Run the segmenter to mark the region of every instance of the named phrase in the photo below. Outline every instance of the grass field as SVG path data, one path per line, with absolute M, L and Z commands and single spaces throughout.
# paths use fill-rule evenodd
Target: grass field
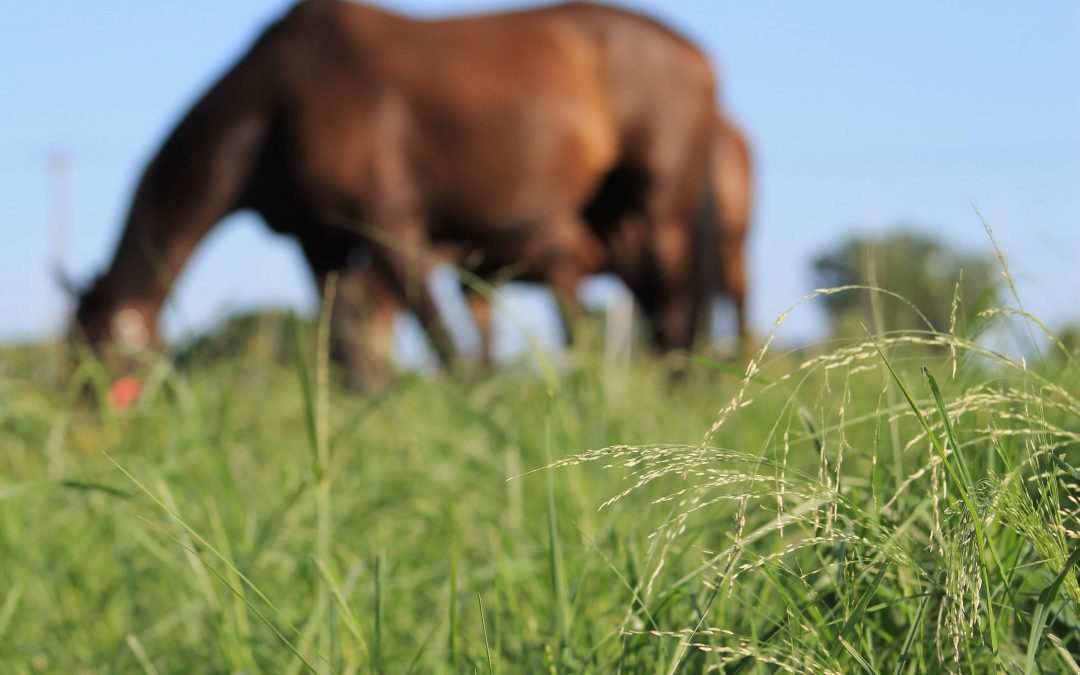
M 72 381 L 57 377 L 56 351 L 46 346 L 4 348 L 0 361 L 0 671 L 18 673 L 367 672 L 901 672 L 1079 672 L 1080 368 L 1032 324 L 1011 323 L 1031 347 L 1023 360 L 957 334 L 888 334 L 781 355 L 768 350 L 746 378 L 709 362 L 693 362 L 682 380 L 670 382 L 667 363 L 648 359 L 613 366 L 586 344 L 546 372 L 510 366 L 488 376 L 407 376 L 377 396 L 349 396 L 328 378 L 310 325 L 295 356 L 249 347 L 233 357 L 153 367 L 142 400 L 127 412 L 100 405 L 104 380 L 89 360 Z M 80 378 L 96 393 L 80 395 Z

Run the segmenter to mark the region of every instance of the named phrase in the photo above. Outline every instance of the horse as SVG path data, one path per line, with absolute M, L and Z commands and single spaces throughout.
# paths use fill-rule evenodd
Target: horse
M 485 251 L 497 242 L 529 240 L 535 232 L 593 232 L 601 242 L 636 241 L 616 266 L 638 298 L 663 349 L 689 348 L 703 291 L 694 276 L 695 214 L 710 192 L 707 146 L 715 117 L 715 75 L 705 55 L 688 40 L 654 20 L 625 10 L 582 2 L 512 12 L 435 20 L 419 20 L 341 0 L 302 0 L 275 22 L 182 118 L 142 173 L 110 266 L 79 296 L 72 328 L 118 371 L 132 368 L 133 355 L 161 345 L 156 323 L 164 300 L 192 252 L 213 226 L 232 212 L 250 208 L 274 231 L 296 238 L 320 288 L 360 250 L 370 256 L 369 276 L 378 278 L 416 314 L 442 360 L 451 361 L 455 350 L 426 283 L 437 246 L 467 246 Z M 332 332 L 340 336 L 354 317 L 345 302 L 334 305 Z M 596 207 L 603 216 L 584 219 Z

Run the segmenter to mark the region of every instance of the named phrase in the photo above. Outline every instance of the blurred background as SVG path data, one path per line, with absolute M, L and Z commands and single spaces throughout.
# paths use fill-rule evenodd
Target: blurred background
M 993 252 L 976 210 L 992 225 L 1026 308 L 1056 328 L 1080 319 L 1073 293 L 1080 285 L 1080 66 L 1080 4 L 1063 1 L 1021 5 L 1000 1 L 943 3 L 920 1 L 889 7 L 859 2 L 808 3 L 639 0 L 619 4 L 651 14 L 693 38 L 712 58 L 722 77 L 722 106 L 750 137 L 755 163 L 755 210 L 750 241 L 750 320 L 755 333 L 767 333 L 776 317 L 819 284 L 846 280 L 843 260 L 861 259 L 866 241 L 898 241 L 900 262 L 984 260 Z M 193 1 L 185 3 L 82 2 L 12 3 L 0 25 L 0 233 L 0 342 L 34 340 L 56 334 L 66 324 L 68 302 L 49 270 L 59 263 L 78 281 L 86 282 L 107 264 L 142 167 L 184 111 L 246 49 L 262 28 L 292 3 L 278 0 Z M 204 330 L 238 311 L 289 305 L 310 313 L 317 303 L 314 289 L 295 242 L 270 234 L 254 216 L 237 215 L 215 229 L 184 272 L 165 318 L 165 334 L 176 337 Z M 548 344 L 559 342 L 553 301 L 538 288 L 512 288 L 503 297 L 516 321 Z M 431 17 L 517 7 L 515 2 L 403 0 L 381 4 L 395 11 Z M 809 342 L 827 336 L 834 307 L 821 303 L 792 315 L 780 335 L 785 342 Z M 420 358 L 420 335 L 405 324 L 398 358 L 409 363 Z M 497 325 L 497 349 L 505 356 L 523 345 L 507 320 Z M 598 279 L 581 290 L 589 304 L 603 305 L 614 283 Z M 464 316 L 460 300 L 445 292 L 452 315 Z

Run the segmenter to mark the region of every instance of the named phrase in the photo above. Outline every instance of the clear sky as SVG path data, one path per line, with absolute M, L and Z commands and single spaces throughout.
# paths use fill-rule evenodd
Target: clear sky
M 881 232 L 900 223 L 912 224 L 967 249 L 988 250 L 989 244 L 971 205 L 977 206 L 994 228 L 1028 307 L 1053 325 L 1080 318 L 1080 111 L 1080 3 L 1064 0 L 1035 3 L 977 0 L 947 3 L 917 0 L 902 3 L 681 0 L 636 0 L 622 4 L 644 10 L 689 35 L 711 55 L 722 73 L 723 106 L 751 137 L 757 164 L 756 216 L 752 238 L 751 320 L 759 332 L 767 330 L 776 316 L 813 287 L 810 260 L 854 232 Z M 59 254 L 77 279 L 87 279 L 107 263 L 141 168 L 182 113 L 250 44 L 263 26 L 291 4 L 277 0 L 190 1 L 181 3 L 52 0 L 7 4 L 0 37 L 0 340 L 35 338 L 62 325 L 65 301 L 48 273 L 51 259 Z M 293 242 L 269 234 L 254 217 L 238 215 L 214 230 L 183 275 L 166 323 L 171 333 L 203 327 L 233 310 L 265 305 L 313 306 L 314 291 Z M 58 151 L 71 158 L 70 236 L 57 241 L 48 158 Z M 386 0 L 384 7 L 429 16 L 517 6 L 515 2 Z M 792 340 L 818 337 L 821 311 L 801 309 L 784 333 Z

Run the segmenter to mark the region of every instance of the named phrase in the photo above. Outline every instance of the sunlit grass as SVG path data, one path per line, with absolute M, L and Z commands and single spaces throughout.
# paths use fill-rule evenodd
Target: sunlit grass
M 631 484 L 604 503 L 613 505 L 666 478 L 679 477 L 672 491 L 652 500 L 653 508 L 667 509 L 667 521 L 651 535 L 647 573 L 633 591 L 643 608 L 626 624 L 634 631 L 672 640 L 681 650 L 668 668 L 674 673 L 695 650 L 709 655 L 702 662 L 725 670 L 763 667 L 795 672 L 924 672 L 931 670 L 1035 672 L 1074 668 L 1069 652 L 1080 650 L 1076 566 L 1079 549 L 1077 446 L 1080 417 L 1072 356 L 1048 335 L 1049 358 L 1035 363 L 993 349 L 990 340 L 926 331 L 870 335 L 795 363 L 789 359 L 767 360 L 768 342 L 750 368 L 753 373 L 721 409 L 699 444 L 617 445 L 568 457 L 559 465 L 600 464 L 630 478 Z M 676 628 L 649 628 L 645 609 L 693 588 L 699 617 Z M 668 563 L 696 548 L 700 565 L 688 573 Z M 748 446 L 730 442 L 732 430 L 753 429 L 756 437 Z M 998 320 L 1021 312 L 990 311 L 982 319 Z M 719 546 L 698 544 L 719 534 Z
M 614 368 L 586 345 L 542 377 L 529 367 L 507 367 L 487 377 L 407 375 L 379 395 L 358 398 L 339 389 L 326 369 L 324 328 L 298 326 L 296 354 L 263 360 L 249 354 L 175 367 L 157 362 L 143 398 L 128 412 L 104 406 L 102 376 L 91 361 L 81 371 L 89 390 L 59 378 L 52 351 L 44 347 L 2 351 L 0 364 L 0 662 L 13 672 L 703 672 L 987 672 L 1071 672 L 1080 648 L 1078 613 L 1080 382 L 1072 358 L 1034 327 L 1043 357 L 1002 352 L 980 325 L 943 332 L 880 332 L 799 354 L 775 356 L 768 340 L 743 379 L 702 359 L 674 383 L 664 362 L 644 359 Z M 983 317 L 990 324 L 1024 319 L 1000 310 Z

